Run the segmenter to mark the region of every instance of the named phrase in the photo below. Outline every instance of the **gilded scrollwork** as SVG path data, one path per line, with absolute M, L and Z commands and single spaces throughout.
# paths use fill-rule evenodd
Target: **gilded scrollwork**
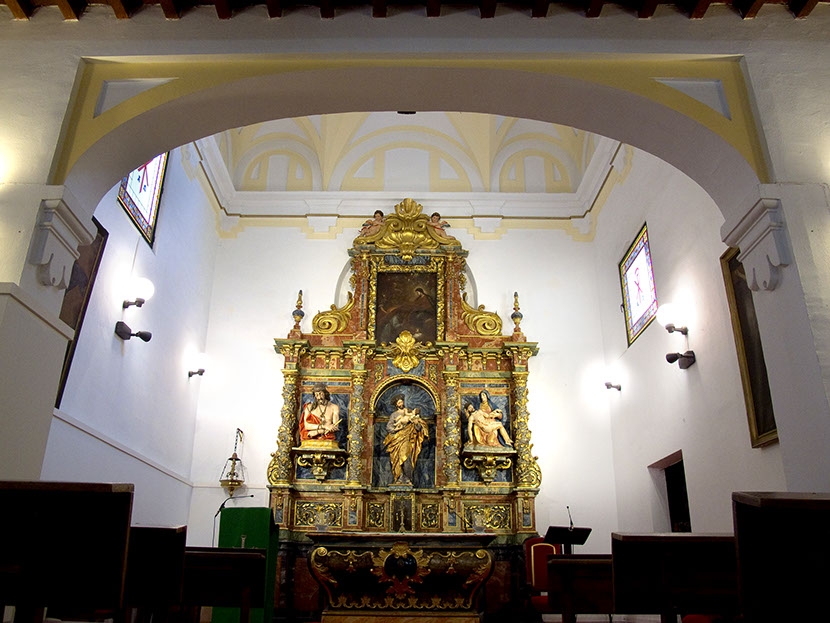
M 433 504 L 422 504 L 420 508 L 420 519 L 422 528 L 431 529 L 439 528 L 439 504 L 435 503 Z
M 461 247 L 459 242 L 431 225 L 427 216 L 422 214 L 423 206 L 408 197 L 395 207 L 395 214 L 391 214 L 384 219 L 383 225 L 370 235 L 357 237 L 354 241 L 354 246 L 373 245 L 378 249 L 391 250 L 397 250 L 405 261 L 410 260 L 418 249 L 437 249 L 442 246 Z
M 385 528 L 385 513 L 386 505 L 382 503 L 369 503 L 367 506 L 367 522 L 369 527 L 382 529 Z
M 473 307 L 467 302 L 466 293 L 464 293 L 461 301 L 462 311 L 461 317 L 463 321 L 471 331 L 478 335 L 487 336 L 492 336 L 501 335 L 502 325 L 502 320 L 496 312 L 489 312 L 484 310 L 484 305 L 479 305 L 477 309 Z
M 351 292 L 348 292 L 348 301 L 343 307 L 338 309 L 336 305 L 332 303 L 330 311 L 318 312 L 312 320 L 313 334 L 333 334 L 340 333 L 345 329 L 348 324 L 352 310 L 355 304 L 355 300 Z
M 464 504 L 464 517 L 465 523 L 468 529 L 478 529 L 479 526 L 490 530 L 498 530 L 502 531 L 511 529 L 511 506 L 508 504 Z
M 425 344 L 416 341 L 412 335 L 408 330 L 404 330 L 400 334 L 392 346 L 393 364 L 397 367 L 405 372 L 409 372 L 418 365 L 421 356 L 424 350 L 429 348 L 433 345 L 429 341 Z
M 311 527 L 320 526 L 325 527 L 340 526 L 342 523 L 342 503 L 301 502 L 297 501 L 295 507 L 295 525 L 298 527 Z

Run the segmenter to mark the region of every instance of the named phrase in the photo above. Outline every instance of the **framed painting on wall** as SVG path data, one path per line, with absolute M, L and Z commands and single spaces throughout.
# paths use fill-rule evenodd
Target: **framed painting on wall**
M 390 343 L 395 341 L 402 331 L 408 330 L 418 342 L 436 342 L 440 333 L 438 305 L 441 290 L 437 273 L 430 271 L 411 271 L 384 272 L 378 271 L 376 275 L 375 297 L 376 301 L 376 318 L 375 337 L 379 343 Z
M 777 428 L 774 416 L 766 367 L 751 291 L 748 284 L 744 268 L 738 259 L 739 249 L 731 247 L 720 257 L 736 346 L 752 447 L 762 447 L 778 440 Z
M 164 153 L 157 156 L 133 171 L 123 179 L 119 187 L 118 200 L 149 245 L 153 245 L 159 206 L 168 154 Z
M 628 346 L 630 346 L 636 339 L 655 318 L 658 306 L 648 236 L 647 226 L 645 223 L 618 265 L 622 294 Z
M 74 337 L 67 345 L 55 406 L 59 408 L 79 336 L 107 239 L 108 233 L 93 216 L 93 222 L 97 229 L 96 236 L 90 244 L 78 247 L 79 256 L 73 265 L 69 284 L 65 292 L 59 316 L 61 320 L 71 327 L 74 331 Z

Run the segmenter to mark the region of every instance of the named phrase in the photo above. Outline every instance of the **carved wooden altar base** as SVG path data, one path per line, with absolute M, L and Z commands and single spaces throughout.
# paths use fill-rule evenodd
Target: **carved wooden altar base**
M 311 533 L 310 537 L 314 543 L 309 555 L 310 570 L 323 589 L 326 604 L 322 619 L 323 623 L 356 623 L 364 621 L 392 621 L 403 623 L 410 621 L 439 620 L 445 623 L 478 623 L 477 595 L 493 570 L 493 556 L 485 547 L 494 537 L 488 534 L 360 533 L 345 534 Z

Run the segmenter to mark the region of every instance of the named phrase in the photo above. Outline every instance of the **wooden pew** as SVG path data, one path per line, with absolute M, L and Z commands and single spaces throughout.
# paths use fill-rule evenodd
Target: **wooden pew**
M 192 620 L 197 623 L 200 606 L 240 607 L 240 623 L 250 623 L 251 608 L 264 606 L 266 562 L 266 549 L 207 548 L 190 547 L 185 549 L 184 568 L 183 605 L 190 610 Z
M 130 531 L 124 599 L 125 609 L 137 609 L 136 623 L 146 623 L 152 618 L 153 622 L 166 621 L 172 611 L 180 606 L 182 599 L 186 537 L 186 526 L 170 527 L 155 527 L 133 526 Z M 131 620 L 127 615 L 124 620 Z
M 0 605 L 16 606 L 15 622 L 41 621 L 47 606 L 53 611 L 67 613 L 87 612 L 98 609 L 119 610 L 122 603 L 128 540 L 134 487 L 129 484 L 72 483 L 5 481 L 0 484 Z
M 708 535 L 691 533 L 645 534 L 612 533 L 612 546 L 614 607 L 615 613 L 645 614 L 660 614 L 663 621 L 675 621 L 678 614 L 711 614 L 732 616 L 739 612 L 735 547 L 735 538 L 731 535 Z
M 547 563 L 548 577 L 548 598 L 550 611 L 561 613 L 564 623 L 575 623 L 577 614 L 613 614 L 612 555 L 565 555 L 563 556 L 550 556 Z
M 732 497 L 739 572 L 739 588 L 745 620 L 749 622 L 764 621 L 816 620 L 827 619 L 827 588 L 830 583 L 830 493 L 750 492 L 735 492 Z

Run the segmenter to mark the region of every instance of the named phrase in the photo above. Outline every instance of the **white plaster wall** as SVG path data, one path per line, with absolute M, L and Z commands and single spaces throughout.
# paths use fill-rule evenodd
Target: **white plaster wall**
M 615 475 L 620 531 L 668 530 L 668 512 L 660 493 L 661 477 L 646 467 L 680 449 L 683 453 L 693 531 L 732 531 L 731 492 L 737 490 L 777 490 L 786 488 L 778 444 L 761 449 L 751 448 L 735 348 L 719 259 L 726 248 L 719 236 L 721 218 L 714 204 L 698 185 L 665 163 L 637 150 L 631 173 L 623 184 L 615 187 L 599 218 L 595 243 L 596 269 L 608 377 L 622 384 L 622 392 L 609 392 Z M 693 311 L 687 339 L 679 333 L 669 334 L 655 321 L 627 349 L 617 265 L 644 221 L 648 226 L 658 299 L 660 303 L 688 301 Z M 685 371 L 666 363 L 665 353 L 689 349 L 696 353 L 697 363 Z
M 216 243 L 215 220 L 198 182 L 188 179 L 182 167 L 179 149 L 170 154 L 159 214 L 155 244 L 151 250 L 116 200 L 117 187 L 105 196 L 95 212 L 109 236 L 60 407 L 61 411 L 93 432 L 84 439 L 85 453 L 74 452 L 78 437 L 77 431 L 53 421 L 42 477 L 46 479 L 110 480 L 113 476 L 109 469 L 111 449 L 100 439 L 109 439 L 169 471 L 181 481 L 188 482 L 191 463 L 196 410 L 200 377 L 188 378 L 184 358 L 189 349 L 204 350 Z M 138 466 L 135 475 L 137 504 L 151 504 L 150 508 L 136 507 L 137 516 L 166 518 L 170 516 L 165 499 L 146 496 L 143 487 L 157 488 L 158 470 L 148 477 L 144 467 Z M 131 275 L 148 277 L 155 283 L 155 295 L 141 308 L 122 309 L 123 283 Z M 116 321 L 123 319 L 134 330 L 150 330 L 154 336 L 147 344 L 136 338 L 123 342 L 113 334 Z M 186 503 L 175 513 L 178 523 L 186 522 Z M 129 464 L 120 459 L 115 464 L 123 466 Z M 119 472 L 128 475 L 129 468 Z

